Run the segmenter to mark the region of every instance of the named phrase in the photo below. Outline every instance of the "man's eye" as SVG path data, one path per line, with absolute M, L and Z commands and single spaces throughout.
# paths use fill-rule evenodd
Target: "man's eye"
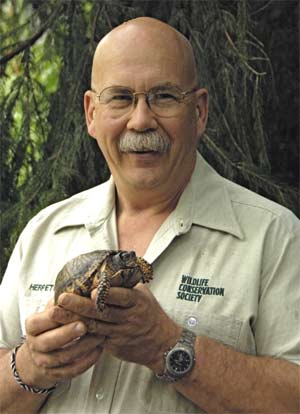
M 177 97 L 174 95 L 170 93 L 162 92 L 164 93 L 159 93 L 155 94 L 155 98 L 161 100 L 169 99 L 170 100 L 177 100 Z
M 164 92 L 159 92 L 154 94 L 152 102 L 159 104 L 165 104 L 178 102 L 179 100 L 178 96 L 173 93 L 168 92 L 166 91 L 162 91 Z
M 125 101 L 130 102 L 132 101 L 132 97 L 131 95 L 119 94 L 118 95 L 114 95 L 110 97 L 110 101 Z

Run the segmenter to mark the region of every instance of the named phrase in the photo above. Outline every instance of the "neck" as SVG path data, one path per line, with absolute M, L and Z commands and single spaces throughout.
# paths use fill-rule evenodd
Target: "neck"
M 167 194 L 163 194 L 152 191 L 132 191 L 125 194 L 117 190 L 117 217 L 118 239 L 119 248 L 123 250 L 134 250 L 138 256 L 144 256 L 155 234 L 166 219 L 175 208 L 182 193 L 185 187 L 179 188 Z
M 149 215 L 164 214 L 168 215 L 175 209 L 178 202 L 190 179 L 192 172 L 176 185 L 175 184 L 146 189 L 143 189 L 127 186 L 120 183 L 116 182 L 116 202 L 118 214 L 124 213 L 129 215 L 140 214 L 144 213 Z
M 173 176 L 164 183 L 153 187 L 148 187 L 138 188 L 122 180 L 115 180 L 116 190 L 117 223 L 119 248 L 125 250 L 134 250 L 139 256 L 143 256 L 147 250 L 154 236 L 162 224 L 176 207 L 179 200 L 190 179 L 194 165 L 191 165 L 190 172 L 181 176 L 176 180 Z
M 141 214 L 146 213 L 154 215 L 158 214 L 169 213 L 174 210 L 183 191 L 183 189 L 178 189 L 167 194 L 161 194 L 160 192 L 150 191 L 131 191 L 125 194 L 117 189 L 117 208 L 118 214 L 125 213 L 129 215 Z

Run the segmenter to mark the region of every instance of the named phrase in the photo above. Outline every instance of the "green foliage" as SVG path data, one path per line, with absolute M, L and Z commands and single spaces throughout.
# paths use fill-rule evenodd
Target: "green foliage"
M 199 84 L 208 88 L 210 95 L 210 118 L 206 133 L 200 143 L 201 152 L 224 175 L 287 206 L 297 213 L 296 169 L 297 161 L 297 139 L 291 140 L 292 152 L 286 154 L 294 166 L 286 177 L 280 168 L 278 144 L 288 143 L 275 133 L 280 129 L 270 108 L 275 111 L 278 100 L 274 86 L 273 63 L 266 50 L 265 43 L 274 54 L 276 35 L 267 36 L 259 24 L 272 25 L 275 21 L 266 17 L 279 10 L 286 22 L 286 9 L 281 1 L 213 1 L 99 0 L 95 1 L 77 0 L 5 0 L 0 4 L 1 64 L 0 113 L 1 121 L 1 275 L 17 237 L 28 220 L 43 207 L 101 182 L 108 177 L 108 169 L 95 141 L 87 136 L 83 111 L 83 94 L 90 84 L 90 73 L 93 52 L 99 40 L 111 29 L 124 21 L 143 15 L 152 16 L 168 22 L 183 33 L 192 42 L 199 67 Z M 289 11 L 296 15 L 299 9 L 297 0 L 289 0 Z M 298 26 L 289 16 L 289 29 Z M 292 84 L 289 89 L 289 97 L 295 91 Z M 296 64 L 290 63 L 291 75 Z M 285 117 L 281 114 L 281 126 Z

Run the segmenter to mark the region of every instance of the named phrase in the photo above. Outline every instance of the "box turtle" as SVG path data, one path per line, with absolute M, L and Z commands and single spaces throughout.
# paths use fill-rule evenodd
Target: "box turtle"
M 65 264 L 57 276 L 55 283 L 55 304 L 61 293 L 65 292 L 74 293 L 82 296 L 89 297 L 93 289 L 97 287 L 97 294 L 96 307 L 101 312 L 104 308 L 110 287 L 122 287 L 131 288 L 141 281 L 145 283 L 150 281 L 153 277 L 153 273 L 152 266 L 141 257 L 137 257 L 134 251 L 110 250 L 97 250 L 77 256 Z

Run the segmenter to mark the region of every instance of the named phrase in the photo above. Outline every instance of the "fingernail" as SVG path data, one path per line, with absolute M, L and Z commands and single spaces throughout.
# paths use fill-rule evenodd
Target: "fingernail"
M 65 305 L 67 305 L 69 301 L 69 299 L 67 295 L 65 294 L 61 294 L 58 299 L 58 304 L 62 306 Z
M 75 330 L 77 334 L 82 335 L 86 333 L 86 328 L 84 324 L 82 323 L 77 323 L 75 326 Z

